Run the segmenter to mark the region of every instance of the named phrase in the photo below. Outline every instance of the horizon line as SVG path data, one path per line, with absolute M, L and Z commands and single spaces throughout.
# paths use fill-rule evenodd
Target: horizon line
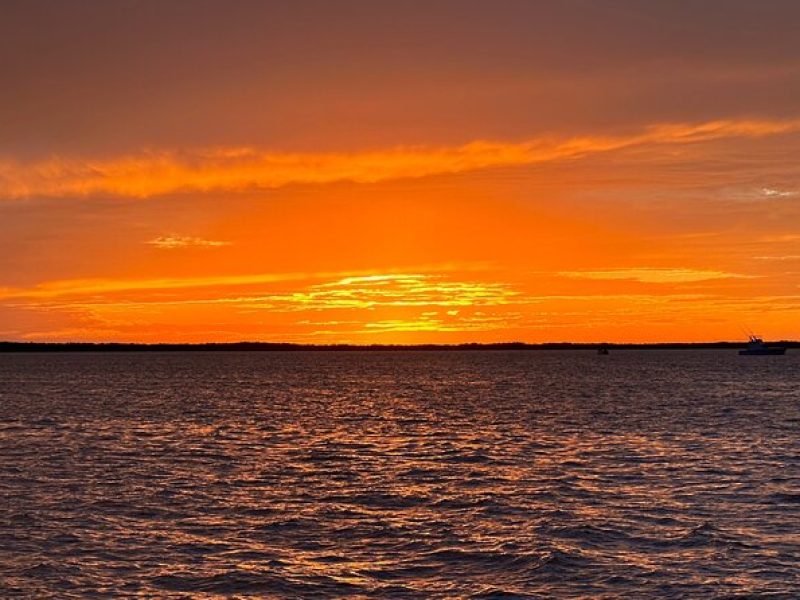
M 245 341 L 227 342 L 105 342 L 70 341 L 58 342 L 15 341 L 0 341 L 0 352 L 53 351 L 213 351 L 299 351 L 307 350 L 324 351 L 393 350 L 503 350 L 596 349 L 600 347 L 623 349 L 705 349 L 738 347 L 745 346 L 747 342 L 724 340 L 697 342 L 572 342 L 568 341 L 550 342 L 523 342 L 519 341 L 497 342 L 426 343 L 407 344 L 377 343 L 372 344 L 340 343 L 321 344 L 288 342 Z M 800 348 L 800 340 L 783 339 L 769 342 L 789 348 Z

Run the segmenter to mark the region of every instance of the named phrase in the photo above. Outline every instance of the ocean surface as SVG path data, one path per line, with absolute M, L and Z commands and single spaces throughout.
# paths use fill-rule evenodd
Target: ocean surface
M 733 350 L 613 351 L 607 357 L 583 351 L 348 352 L 0 354 L 0 598 L 66 599 L 73 598 L 799 598 L 800 587 L 800 352 L 776 357 L 740 357 Z

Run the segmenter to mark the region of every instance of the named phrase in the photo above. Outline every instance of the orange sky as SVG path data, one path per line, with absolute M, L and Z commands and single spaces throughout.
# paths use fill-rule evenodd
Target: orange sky
M 47 341 L 263 341 L 379 343 L 526 341 L 702 341 L 740 338 L 750 329 L 772 339 L 800 338 L 800 109 L 800 45 L 793 30 L 800 6 L 783 1 L 725 3 L 724 10 L 704 2 L 450 1 L 388 3 L 307 1 L 295 3 L 248 2 L 44 4 L 12 3 L 0 23 L 0 66 L 10 84 L 0 106 L 0 339 Z

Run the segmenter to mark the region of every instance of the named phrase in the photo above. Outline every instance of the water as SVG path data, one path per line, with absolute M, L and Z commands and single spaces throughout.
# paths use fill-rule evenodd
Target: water
M 355 598 L 797 598 L 800 587 L 800 353 L 779 357 L 740 357 L 733 351 L 614 351 L 606 358 L 587 351 L 525 352 L 201 353 L 0 355 L 0 598 L 228 598 L 232 597 Z

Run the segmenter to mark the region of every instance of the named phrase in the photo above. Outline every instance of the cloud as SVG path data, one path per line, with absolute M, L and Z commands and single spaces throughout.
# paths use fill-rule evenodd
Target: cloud
M 720 271 L 679 268 L 631 268 L 627 269 L 596 270 L 592 271 L 570 271 L 560 272 L 557 274 L 564 277 L 596 280 L 629 280 L 647 283 L 683 283 L 732 278 L 751 278 L 752 276 Z
M 770 188 L 761 188 L 761 194 L 766 197 L 776 197 L 778 198 L 795 196 L 799 193 L 797 191 L 789 190 L 782 190 Z
M 160 237 L 147 241 L 146 243 L 160 249 L 174 249 L 190 247 L 219 247 L 231 245 L 232 242 L 208 240 L 202 238 L 172 235 L 170 236 Z
M 105 279 L 101 278 L 60 280 L 44 282 L 28 288 L 0 288 L 0 299 L 44 299 L 71 298 L 85 296 L 101 296 L 111 294 L 129 294 L 137 292 L 160 292 L 172 290 L 249 286 L 288 282 L 362 275 L 364 272 L 297 272 L 293 273 L 270 273 L 192 277 L 129 279 Z
M 348 274 L 315 283 L 309 281 L 292 283 L 292 276 L 268 278 L 264 276 L 245 279 L 249 283 L 284 282 L 280 291 L 233 291 L 228 288 L 209 288 L 200 296 L 185 297 L 164 295 L 166 290 L 176 289 L 176 283 L 168 280 L 143 280 L 127 288 L 79 285 L 70 288 L 67 297 L 38 295 L 21 293 L 15 297 L 15 306 L 48 312 L 62 312 L 74 319 L 88 319 L 93 328 L 131 325 L 131 317 L 156 319 L 187 307 L 220 308 L 231 316 L 266 311 L 270 314 L 301 315 L 305 313 L 335 317 L 322 320 L 301 320 L 297 324 L 323 326 L 325 330 L 315 330 L 312 335 L 341 334 L 344 326 L 348 333 L 361 334 L 410 331 L 489 331 L 503 328 L 516 318 L 514 312 L 488 316 L 479 311 L 463 313 L 468 309 L 506 306 L 520 302 L 521 295 L 506 283 L 463 280 L 439 273 Z M 205 284 L 205 281 L 189 279 L 183 287 Z M 225 278 L 226 283 L 241 283 L 244 279 L 234 280 Z
M 353 330 L 347 333 L 357 333 L 370 334 L 379 332 L 383 333 L 406 332 L 438 332 L 493 331 L 507 328 L 518 319 L 518 315 L 506 315 L 494 317 L 487 317 L 478 315 L 449 321 L 439 318 L 422 316 L 417 319 L 390 319 L 368 322 L 363 324 L 363 328 Z
M 180 151 L 160 150 L 113 158 L 87 159 L 64 157 L 28 162 L 9 159 L 0 162 L 0 199 L 22 199 L 36 197 L 85 197 L 97 194 L 145 198 L 179 192 L 239 191 L 276 188 L 293 184 L 321 184 L 345 181 L 360 183 L 373 183 L 387 180 L 466 172 L 487 168 L 516 166 L 571 159 L 648 144 L 687 144 L 731 137 L 756 137 L 800 131 L 800 120 L 720 120 L 696 124 L 658 124 L 626 136 L 586 136 L 569 138 L 543 137 L 516 143 L 476 141 L 461 146 L 441 147 L 416 146 L 352 153 L 283 153 L 248 147 Z
M 77 279 L 46 282 L 29 288 L 10 288 L 0 289 L 0 299 L 31 298 L 55 298 L 83 296 L 95 296 L 107 294 L 203 288 L 222 286 L 241 286 L 272 283 L 313 278 L 315 274 L 301 273 L 285 273 L 283 274 L 263 274 L 153 279 Z
M 793 234 L 780 234 L 761 236 L 757 241 L 768 243 L 786 243 L 800 241 L 800 234 Z
M 393 275 L 375 275 L 343 278 L 337 281 L 314 285 L 305 290 L 284 294 L 272 294 L 244 300 L 244 305 L 253 308 L 267 308 L 271 310 L 292 311 L 339 309 L 370 309 L 378 307 L 450 307 L 495 306 L 512 303 L 518 294 L 506 284 L 493 282 L 458 281 L 432 274 L 397 274 Z
M 271 306 L 296 309 L 341 307 L 346 308 L 362 308 L 378 305 L 414 306 L 419 305 L 466 306 L 476 304 L 496 304 L 508 302 L 516 293 L 505 284 L 453 280 L 440 272 L 452 269 L 451 265 L 429 266 L 440 273 L 390 273 L 376 274 L 363 272 L 275 273 L 242 275 L 152 279 L 115 280 L 111 279 L 82 279 L 45 282 L 29 288 L 0 288 L 0 300 L 35 300 L 60 302 L 67 300 L 73 307 L 80 298 L 91 299 L 81 304 L 125 304 L 119 298 L 146 298 L 148 294 L 155 294 L 159 300 L 140 304 L 209 303 L 235 303 L 260 308 Z M 216 290 L 291 283 L 308 282 L 297 290 L 285 293 L 232 295 L 228 293 L 209 299 L 164 299 L 164 292 L 183 290 Z
M 771 256 L 768 255 L 764 256 L 758 256 L 752 257 L 757 260 L 774 261 L 787 261 L 800 260 L 800 255 L 775 255 Z

